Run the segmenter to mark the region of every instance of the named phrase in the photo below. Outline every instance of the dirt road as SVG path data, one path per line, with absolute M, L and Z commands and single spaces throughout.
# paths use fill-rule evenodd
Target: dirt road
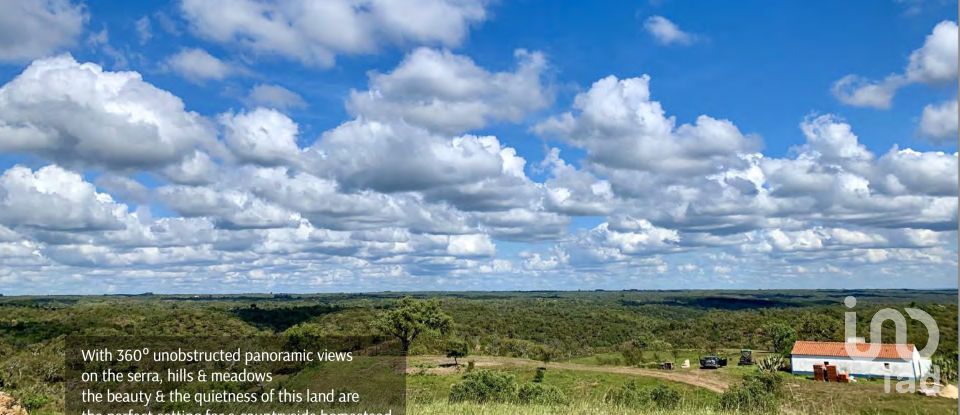
M 551 369 L 612 373 L 650 377 L 684 383 L 721 393 L 729 387 L 729 381 L 718 376 L 715 372 L 696 369 L 662 370 L 646 369 L 618 366 L 603 366 L 561 362 L 544 364 L 543 362 L 533 360 L 516 358 L 485 356 L 470 356 L 476 367 L 516 366 L 535 367 L 544 366 Z M 427 363 L 437 366 L 450 363 L 450 359 L 442 356 L 412 356 L 409 363 L 408 372 L 415 372 L 421 370 L 416 367 L 417 364 Z M 442 374 L 453 374 L 456 370 L 451 367 L 435 367 L 426 370 L 427 373 Z

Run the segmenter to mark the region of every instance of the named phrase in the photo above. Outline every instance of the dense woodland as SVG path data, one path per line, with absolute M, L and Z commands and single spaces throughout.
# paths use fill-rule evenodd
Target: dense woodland
M 18 396 L 34 412 L 57 412 L 62 408 L 63 344 L 64 335 L 173 335 L 240 336 L 284 334 L 295 335 L 378 335 L 391 342 L 380 321 L 405 295 L 439 300 L 442 311 L 452 319 L 442 331 L 426 332 L 410 344 L 410 354 L 443 354 L 452 340 L 467 345 L 469 355 L 493 355 L 558 361 L 606 353 L 627 355 L 633 347 L 676 354 L 678 350 L 708 351 L 745 348 L 774 351 L 788 350 L 794 339 L 843 341 L 843 312 L 857 311 L 860 335 L 865 336 L 872 313 L 882 308 L 919 308 L 931 314 L 940 325 L 940 356 L 957 358 L 957 291 L 866 290 L 862 291 L 657 291 L 525 292 L 298 295 L 170 296 L 166 295 L 63 297 L 0 297 L 0 389 Z M 926 331 L 915 321 L 909 329 L 909 340 L 921 347 L 926 343 Z M 855 295 L 859 304 L 852 310 L 842 305 L 845 296 Z M 885 341 L 893 341 L 893 330 L 885 330 Z

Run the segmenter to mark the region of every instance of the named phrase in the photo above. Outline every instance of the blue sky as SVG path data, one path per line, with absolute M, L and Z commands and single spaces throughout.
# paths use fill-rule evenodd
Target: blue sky
M 423 0 L 415 6 L 376 1 L 94 2 L 55 0 L 7 5 L 0 22 L 0 202 L 0 282 L 4 293 L 334 291 L 515 289 L 956 287 L 957 161 L 956 151 L 957 3 L 948 1 L 806 2 L 510 2 Z

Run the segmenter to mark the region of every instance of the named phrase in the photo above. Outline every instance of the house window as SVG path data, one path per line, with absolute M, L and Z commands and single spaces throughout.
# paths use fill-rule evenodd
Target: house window
M 890 363 L 884 363 L 884 369 L 889 370 L 890 368 Z

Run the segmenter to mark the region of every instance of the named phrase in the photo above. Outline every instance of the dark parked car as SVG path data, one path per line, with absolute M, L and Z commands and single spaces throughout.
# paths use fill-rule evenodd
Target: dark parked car
M 719 369 L 721 366 L 720 362 L 720 358 L 716 356 L 708 356 L 700 358 L 700 369 Z

